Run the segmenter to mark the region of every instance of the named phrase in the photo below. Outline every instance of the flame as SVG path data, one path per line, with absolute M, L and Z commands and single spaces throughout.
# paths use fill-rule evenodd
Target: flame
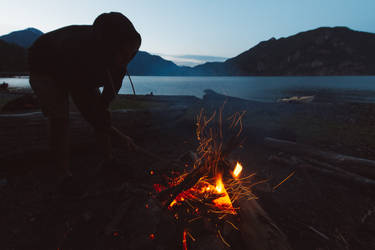
M 222 181 L 222 180 L 221 176 L 219 176 L 216 182 L 216 188 L 215 186 L 216 191 L 220 194 L 224 192 L 222 191 L 225 190 L 224 185 Z
M 216 190 L 218 194 L 222 194 L 223 196 L 218 198 L 213 201 L 214 202 L 216 206 L 228 208 L 234 211 L 232 204 L 232 203 L 228 194 L 223 183 L 221 175 L 220 174 L 217 178 L 215 189 Z
M 233 176 L 234 178 L 238 178 L 240 174 L 241 173 L 243 168 L 242 166 L 238 161 L 233 172 Z

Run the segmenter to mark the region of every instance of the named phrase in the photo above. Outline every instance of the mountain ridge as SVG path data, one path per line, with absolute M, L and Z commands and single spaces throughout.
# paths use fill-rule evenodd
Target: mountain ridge
M 367 32 L 355 31 L 348 28 L 339 26 L 337 27 L 320 27 L 316 29 L 300 32 L 294 35 L 277 39 L 273 38 L 263 41 L 246 51 L 234 57 L 227 60 L 222 64 L 210 63 L 203 64 L 195 67 L 201 72 L 207 72 L 208 74 L 229 75 L 264 75 L 268 76 L 279 75 L 375 75 L 375 34 Z
M 303 31 L 287 37 L 275 38 L 260 42 L 256 45 L 234 57 L 228 59 L 223 62 L 208 62 L 192 67 L 178 65 L 157 55 L 153 55 L 144 51 L 139 51 L 128 67 L 129 72 L 134 75 L 177 76 L 257 76 L 326 75 L 375 75 L 375 34 L 367 32 L 353 30 L 346 27 L 321 27 L 311 30 Z M 23 31 L 27 36 L 33 33 L 33 37 L 40 35 L 41 31 L 34 28 L 29 28 L 24 30 L 9 33 L 18 38 Z M 3 67 L 7 64 L 6 60 L 15 60 L 5 56 L 2 63 Z M 16 61 L 21 62 L 25 56 L 17 52 L 19 57 Z M 19 42 L 16 44 L 23 44 L 26 49 L 28 44 Z M 24 41 L 21 35 L 20 41 Z

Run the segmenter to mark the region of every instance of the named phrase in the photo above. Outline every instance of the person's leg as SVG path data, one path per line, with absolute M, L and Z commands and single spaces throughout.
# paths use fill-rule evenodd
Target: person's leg
M 69 108 L 68 95 L 67 91 L 60 86 L 55 79 L 47 75 L 31 74 L 30 77 L 30 84 L 39 100 L 43 114 L 48 117 L 49 125 L 49 144 L 53 161 L 56 167 L 53 172 L 54 179 L 58 182 L 71 174 L 69 167 L 69 134 L 68 129 Z
M 69 132 L 68 119 L 60 117 L 50 116 L 49 118 L 48 116 L 50 133 L 49 138 L 50 147 L 53 158 L 54 157 L 56 165 L 56 172 L 57 176 L 61 176 L 62 180 L 66 176 L 70 176 L 71 172 L 69 167 L 70 163 L 69 142 Z

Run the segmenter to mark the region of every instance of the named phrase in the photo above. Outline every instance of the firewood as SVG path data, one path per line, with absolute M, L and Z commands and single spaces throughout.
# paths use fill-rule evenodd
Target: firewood
M 202 176 L 204 170 L 204 166 L 203 165 L 195 169 L 189 174 L 187 175 L 183 181 L 179 184 L 163 191 L 158 194 L 158 198 L 163 201 L 167 200 L 165 204 L 167 206 L 174 200 L 176 196 L 185 190 L 189 189 L 190 188 L 196 184 L 197 182 Z
M 361 158 L 355 157 L 319 150 L 307 145 L 299 144 L 289 141 L 276 139 L 268 137 L 264 139 L 264 143 L 267 147 L 292 154 L 306 156 L 328 162 L 337 166 L 342 167 L 353 172 L 366 177 L 375 179 L 375 161 Z
M 202 164 L 191 171 L 180 184 L 165 190 L 159 193 L 158 196 L 159 200 L 166 201 L 165 204 L 167 206 L 173 201 L 178 194 L 194 186 L 203 175 L 206 170 L 204 164 Z M 230 166 L 229 162 L 224 158 L 230 155 L 229 154 L 241 144 L 243 140 L 236 136 L 233 136 L 227 143 L 224 148 L 222 152 L 220 161 L 218 165 L 222 172 L 227 172 Z

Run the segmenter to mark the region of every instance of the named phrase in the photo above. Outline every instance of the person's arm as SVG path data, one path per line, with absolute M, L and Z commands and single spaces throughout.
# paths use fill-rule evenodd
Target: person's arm
M 126 73 L 126 68 L 125 68 L 120 71 L 122 72 L 114 72 L 110 69 L 106 69 L 106 81 L 104 82 L 104 86 L 103 91 L 101 95 L 101 98 L 104 106 L 105 105 L 108 109 L 108 107 L 110 103 L 115 97 L 118 93 L 122 85 L 122 81 L 124 76 Z

